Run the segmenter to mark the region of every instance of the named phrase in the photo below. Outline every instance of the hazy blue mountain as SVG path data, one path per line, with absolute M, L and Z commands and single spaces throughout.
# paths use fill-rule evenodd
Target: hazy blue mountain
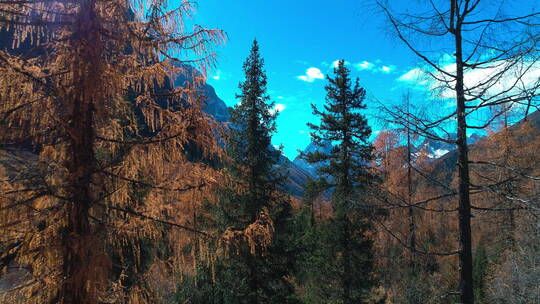
M 332 149 L 332 145 L 330 141 L 324 141 L 319 147 L 316 143 L 312 141 L 308 145 L 293 161 L 294 164 L 305 170 L 314 176 L 317 175 L 317 165 L 311 164 L 307 162 L 307 161 L 303 159 L 302 154 L 312 153 L 319 151 L 325 154 L 329 154 L 330 150 Z

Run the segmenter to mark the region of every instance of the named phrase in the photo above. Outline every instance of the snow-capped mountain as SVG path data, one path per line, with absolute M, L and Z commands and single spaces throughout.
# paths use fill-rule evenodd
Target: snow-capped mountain
M 419 146 L 419 150 L 426 150 L 431 159 L 437 159 L 441 157 L 451 151 L 455 150 L 456 146 L 454 144 L 436 140 L 432 139 L 426 139 Z M 474 144 L 480 140 L 485 137 L 474 133 L 468 137 L 468 144 Z M 454 133 L 449 133 L 445 139 L 451 140 L 455 140 L 458 136 Z
M 325 141 L 318 145 L 312 141 L 292 162 L 301 168 L 302 168 L 311 174 L 311 175 L 316 176 L 317 174 L 317 165 L 311 164 L 306 161 L 302 156 L 303 155 L 319 151 L 323 153 L 328 154 L 332 148 L 332 145 L 330 141 Z

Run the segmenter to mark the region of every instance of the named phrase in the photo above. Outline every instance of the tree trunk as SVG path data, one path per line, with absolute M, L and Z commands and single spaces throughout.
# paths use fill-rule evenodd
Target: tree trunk
M 64 286 L 62 287 L 61 298 L 65 304 L 72 303 L 93 303 L 88 284 L 92 284 L 88 278 L 89 274 L 87 265 L 93 261 L 89 261 L 93 256 L 90 251 L 92 247 L 98 244 L 88 244 L 90 234 L 89 211 L 92 199 L 90 186 L 91 176 L 95 168 L 95 159 L 93 150 L 94 142 L 94 134 L 92 125 L 93 119 L 93 110 L 89 104 L 82 100 L 74 106 L 71 116 L 70 129 L 70 159 L 69 176 L 71 184 L 71 200 L 68 204 L 67 215 L 67 225 L 64 236 L 65 255 L 64 260 Z
M 351 293 L 352 286 L 351 269 L 352 265 L 351 260 L 350 235 L 350 227 L 348 218 L 346 214 L 344 214 L 345 220 L 344 218 L 343 241 L 343 248 L 344 252 L 343 253 L 343 304 L 352 304 Z
M 256 255 L 250 254 L 248 251 L 248 266 L 250 270 L 249 291 L 249 303 L 258 304 L 259 304 L 259 296 L 258 298 L 259 290 L 259 286 L 257 270 L 257 265 L 256 261 L 257 257 Z
M 504 120 L 504 163 L 503 161 L 504 166 L 511 167 L 510 160 L 511 155 L 510 144 L 510 136 L 509 132 L 511 132 L 508 127 L 508 113 L 509 109 L 505 107 Z M 509 200 L 507 205 L 510 210 L 508 210 L 508 217 L 509 225 L 507 226 L 508 230 L 508 237 L 510 247 L 513 251 L 516 248 L 515 229 L 516 228 L 514 210 L 512 210 L 513 204 L 511 200 Z M 510 179 L 511 177 L 507 170 L 503 170 L 502 180 L 510 180 L 505 183 L 504 187 L 507 194 L 513 196 L 512 190 L 515 189 L 513 183 Z
M 93 200 L 92 196 L 91 179 L 96 167 L 96 161 L 94 151 L 95 138 L 94 121 L 95 104 L 100 95 L 100 78 L 101 42 L 96 29 L 95 0 L 88 0 L 81 3 L 80 10 L 71 41 L 73 50 L 74 61 L 72 66 L 73 80 L 73 95 L 69 101 L 70 113 L 67 131 L 69 143 L 68 151 L 69 193 L 70 200 L 66 212 L 67 222 L 63 237 L 64 254 L 63 269 L 64 280 L 60 290 L 60 303 L 67 304 L 92 304 L 98 302 L 99 277 L 103 274 L 102 264 L 95 260 L 102 245 L 96 243 L 99 238 L 94 237 L 89 220 L 89 211 Z
M 408 210 L 409 222 L 409 231 L 410 243 L 409 243 L 411 254 L 410 264 L 415 268 L 416 264 L 416 226 L 414 214 L 414 208 L 410 205 L 412 205 L 412 188 L 411 155 L 410 132 L 409 126 L 407 126 L 407 202 L 409 206 Z
M 457 138 L 458 162 L 458 171 L 459 223 L 459 236 L 460 250 L 459 254 L 460 274 L 460 295 L 461 303 L 466 304 L 474 304 L 472 266 L 471 216 L 470 189 L 469 164 L 467 138 L 466 110 L 464 89 L 463 56 L 462 49 L 461 26 L 458 20 L 455 32 L 456 55 L 456 84 L 455 88 L 456 92 L 457 110 Z

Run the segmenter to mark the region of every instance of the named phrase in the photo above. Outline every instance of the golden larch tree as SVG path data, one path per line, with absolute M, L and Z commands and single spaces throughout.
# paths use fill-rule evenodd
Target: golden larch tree
M 181 73 L 187 63 L 203 67 L 213 63 L 212 46 L 223 41 L 223 32 L 196 26 L 189 30 L 183 24 L 192 11 L 192 3 L 184 0 L 174 10 L 163 0 L 133 1 L 116 0 L 44 1 L 23 0 L 19 1 L 0 1 L 0 26 L 3 48 L 0 52 L 0 172 L 2 176 L 0 186 L 0 256 L 2 269 L 17 269 L 17 283 L 2 295 L 5 302 L 50 303 L 141 303 L 157 301 L 157 295 L 145 276 L 151 266 L 143 266 L 141 243 L 150 240 L 168 240 L 168 222 L 183 222 L 177 204 L 190 198 L 186 194 L 205 185 L 213 171 L 200 162 L 190 162 L 187 158 L 187 148 L 203 152 L 207 156 L 217 151 L 209 118 L 201 110 L 201 97 L 196 95 L 197 81 L 175 89 L 171 85 L 172 75 Z M 162 258 L 169 263 L 160 268 L 174 270 L 173 253 Z

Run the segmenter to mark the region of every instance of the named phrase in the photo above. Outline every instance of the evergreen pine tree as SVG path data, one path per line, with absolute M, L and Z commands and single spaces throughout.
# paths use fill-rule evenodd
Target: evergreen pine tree
M 240 102 L 231 110 L 231 121 L 232 125 L 228 148 L 232 162 L 229 169 L 232 176 L 246 187 L 245 192 L 241 193 L 246 199 L 239 202 L 240 215 L 236 218 L 237 224 L 244 226 L 254 221 L 257 215 L 263 207 L 271 207 L 273 197 L 284 180 L 275 169 L 279 159 L 279 152 L 271 147 L 271 138 L 276 129 L 275 121 L 277 112 L 273 111 L 274 104 L 266 93 L 267 79 L 264 69 L 264 61 L 260 56 L 258 43 L 255 39 L 250 54 L 244 63 L 245 81 L 238 84 L 241 91 L 237 96 Z
M 327 303 L 326 288 L 329 286 L 325 280 L 326 274 L 333 270 L 335 266 L 331 262 L 331 253 L 327 245 L 332 243 L 322 237 L 326 235 L 326 223 L 320 218 L 316 218 L 316 204 L 322 192 L 327 186 L 324 180 L 315 180 L 309 179 L 304 189 L 301 208 L 294 216 L 294 233 L 293 243 L 297 252 L 297 257 L 295 263 L 294 280 L 302 302 L 312 304 L 321 303 Z
M 328 77 L 326 103 L 322 111 L 312 105 L 314 114 L 320 117 L 320 125 L 308 124 L 313 131 L 311 134 L 315 142 L 320 144 L 324 141 L 330 141 L 336 144 L 329 153 L 318 152 L 308 153 L 305 157 L 308 162 L 321 164 L 318 172 L 328 178 L 328 187 L 333 189 L 332 201 L 333 209 L 333 216 L 322 233 L 321 238 L 326 244 L 327 251 L 321 250 L 321 254 L 327 255 L 327 263 L 333 265 L 320 278 L 318 287 L 322 303 L 358 303 L 364 300 L 373 284 L 371 273 L 372 265 L 372 242 L 365 234 L 371 228 L 370 221 L 371 211 L 364 191 L 372 180 L 367 166 L 372 158 L 372 146 L 368 141 L 371 134 L 371 130 L 364 115 L 360 111 L 364 109 L 365 90 L 359 86 L 358 78 L 353 84 L 350 78 L 348 69 L 342 59 L 334 71 L 335 78 Z
M 205 289 L 205 293 L 190 292 L 183 288 L 181 297 L 189 297 L 192 303 L 247 303 L 251 304 L 272 303 L 292 303 L 294 295 L 293 287 L 287 279 L 292 264 L 292 257 L 289 251 L 290 236 L 288 230 L 291 213 L 291 207 L 288 198 L 280 192 L 284 177 L 279 173 L 279 152 L 271 146 L 271 137 L 276 129 L 274 104 L 266 93 L 267 79 L 264 69 L 264 61 L 260 56 L 258 43 L 255 39 L 250 53 L 243 66 L 246 81 L 240 83 L 241 94 L 236 95 L 240 102 L 231 110 L 231 125 L 227 146 L 227 150 L 230 160 L 225 169 L 226 175 L 224 184 L 219 190 L 217 203 L 211 207 L 212 217 L 209 224 L 221 233 L 228 229 L 243 230 L 256 220 L 261 211 L 267 210 L 273 220 L 275 229 L 271 244 L 267 250 L 254 252 L 247 246 L 233 250 L 225 257 L 219 258 L 215 263 L 215 280 L 208 281 L 208 268 L 201 269 L 201 275 L 207 277 L 206 281 L 199 281 L 197 289 Z

